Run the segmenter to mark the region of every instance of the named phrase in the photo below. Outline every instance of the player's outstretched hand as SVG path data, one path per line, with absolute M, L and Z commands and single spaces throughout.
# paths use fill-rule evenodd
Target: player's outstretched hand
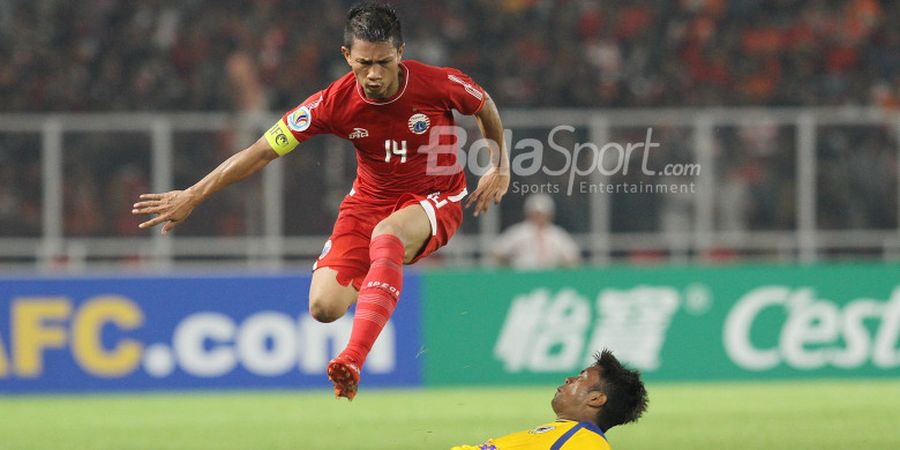
M 149 228 L 165 222 L 161 232 L 164 235 L 173 229 L 176 225 L 184 220 L 189 216 L 196 205 L 193 196 L 186 191 L 177 190 L 164 193 L 153 193 L 140 195 L 140 201 L 133 205 L 132 214 L 136 215 L 153 214 L 157 216 L 138 225 L 141 228 Z
M 502 198 L 506 193 L 508 189 L 510 181 L 510 175 L 508 171 L 502 172 L 493 167 L 479 179 L 478 185 L 475 191 L 468 199 L 465 206 L 468 208 L 474 204 L 475 205 L 474 216 L 478 216 L 483 212 L 487 211 L 492 200 L 495 205 L 499 204 Z

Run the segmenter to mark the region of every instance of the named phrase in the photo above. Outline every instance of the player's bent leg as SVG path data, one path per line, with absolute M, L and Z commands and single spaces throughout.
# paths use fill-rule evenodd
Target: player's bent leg
M 352 285 L 342 286 L 337 280 L 337 271 L 329 267 L 319 267 L 313 273 L 309 294 L 309 310 L 312 317 L 319 322 L 332 322 L 343 316 L 351 305 L 356 302 L 358 293 Z
M 370 268 L 360 288 L 349 344 L 340 355 L 329 363 L 327 373 L 334 385 L 336 397 L 346 397 L 352 401 L 358 389 L 360 371 L 370 350 L 393 313 L 402 289 L 402 266 L 405 261 L 411 261 L 431 235 L 431 224 L 423 208 L 419 205 L 412 205 L 394 212 L 374 228 L 369 248 Z

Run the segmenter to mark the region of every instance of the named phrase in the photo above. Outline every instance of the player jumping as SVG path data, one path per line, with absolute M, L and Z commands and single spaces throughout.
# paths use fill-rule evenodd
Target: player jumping
M 393 312 L 402 290 L 402 264 L 411 264 L 446 244 L 462 222 L 461 200 L 467 195 L 464 172 L 449 170 L 456 162 L 456 144 L 449 145 L 452 151 L 434 151 L 438 146 L 446 149 L 448 136 L 432 138 L 434 129 L 454 125 L 453 110 L 475 117 L 482 134 L 490 143 L 492 166 L 480 179 L 465 207 L 473 206 L 475 216 L 487 210 L 491 201 L 497 204 L 508 189 L 510 179 L 508 153 L 503 138 L 503 129 L 497 108 L 487 92 L 457 69 L 436 67 L 410 60 L 401 61 L 405 46 L 396 12 L 388 5 L 366 2 L 349 9 L 341 51 L 352 71 L 288 112 L 255 143 L 229 158 L 198 182 L 185 190 L 141 195 L 132 213 L 157 215 L 139 226 L 145 229 L 165 222 L 161 233 L 166 234 L 189 216 L 193 209 L 220 189 L 253 174 L 317 134 L 331 134 L 350 140 L 356 149 L 358 165 L 357 176 L 350 191 L 341 204 L 333 231 L 315 265 L 309 293 L 309 312 L 318 321 L 331 322 L 343 316 L 353 303 L 357 304 L 350 340 L 347 347 L 326 367 L 337 397 L 355 398 L 361 370 L 371 348 Z

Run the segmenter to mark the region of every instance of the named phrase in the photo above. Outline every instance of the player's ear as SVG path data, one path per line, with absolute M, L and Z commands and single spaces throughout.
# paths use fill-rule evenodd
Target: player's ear
M 586 400 L 586 402 L 589 406 L 598 408 L 604 406 L 608 399 L 606 394 L 597 390 L 595 390 L 590 392 Z
M 402 59 L 402 56 L 405 49 L 405 43 L 401 43 L 399 47 L 397 49 L 398 57 L 398 61 Z
M 348 64 L 350 64 L 350 49 L 345 46 L 341 46 L 341 52 Z

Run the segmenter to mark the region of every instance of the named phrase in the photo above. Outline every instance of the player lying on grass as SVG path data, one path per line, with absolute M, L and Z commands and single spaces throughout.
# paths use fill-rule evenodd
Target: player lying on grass
M 450 450 L 484 450 L 529 449 L 578 450 L 585 449 L 612 450 L 604 434 L 614 426 L 636 421 L 646 409 L 648 401 L 646 391 L 638 371 L 623 367 L 610 351 L 605 350 L 595 355 L 595 364 L 585 369 L 577 376 L 566 378 L 565 383 L 558 387 L 551 404 L 558 420 L 532 429 L 489 440 L 478 446 L 458 446 Z
M 435 128 L 454 126 L 453 110 L 473 116 L 490 145 L 493 166 L 481 178 L 465 206 L 473 206 L 476 217 L 488 209 L 490 202 L 498 203 L 510 185 L 509 164 L 499 112 L 488 94 L 465 74 L 456 69 L 430 66 L 413 60 L 401 61 L 405 46 L 396 12 L 384 4 L 362 3 L 349 10 L 341 52 L 352 70 L 284 115 L 256 143 L 229 158 L 200 181 L 185 190 L 141 195 L 132 213 L 157 215 L 139 226 L 145 228 L 165 223 L 161 231 L 164 235 L 189 216 L 194 208 L 214 193 L 253 174 L 317 134 L 332 134 L 351 141 L 357 152 L 358 172 L 352 188 L 341 204 L 333 231 L 315 265 L 309 295 L 309 312 L 318 321 L 331 322 L 343 316 L 353 303 L 357 304 L 349 345 L 326 367 L 337 396 L 352 399 L 357 391 L 360 371 L 371 348 L 394 311 L 402 289 L 402 264 L 411 264 L 444 246 L 462 223 L 461 201 L 467 194 L 464 172 L 445 169 L 458 166 L 456 144 L 431 135 Z

